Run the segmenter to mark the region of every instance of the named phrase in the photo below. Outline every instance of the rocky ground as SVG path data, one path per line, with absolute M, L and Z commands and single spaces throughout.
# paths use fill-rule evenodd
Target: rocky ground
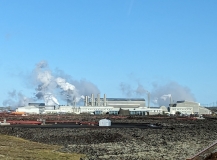
M 0 127 L 0 134 L 11 135 L 42 143 L 62 145 L 61 152 L 82 153 L 87 155 L 87 159 L 98 160 L 96 159 L 104 160 L 109 159 L 124 160 L 163 159 L 186 159 L 214 142 L 217 138 L 217 119 L 212 119 L 208 118 L 203 120 L 178 120 L 173 118 L 169 119 L 159 119 L 143 117 L 128 117 L 124 119 L 113 119 L 112 122 L 137 122 L 161 124 L 164 128 L 160 129 L 150 129 L 128 128 L 103 128 L 99 129 L 93 128 L 31 128 L 9 127 Z

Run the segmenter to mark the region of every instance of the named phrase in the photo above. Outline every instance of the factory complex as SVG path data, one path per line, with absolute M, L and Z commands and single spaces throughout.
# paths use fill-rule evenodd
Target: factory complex
M 178 112 L 180 112 L 180 113 L 189 115 L 190 114 L 211 114 L 212 112 L 208 109 L 204 107 L 200 106 L 200 104 L 195 102 L 187 101 L 177 101 L 176 103 L 172 104 L 170 104 L 170 114 L 174 114 Z
M 146 106 L 146 102 L 144 98 L 106 98 L 105 93 L 103 98 L 101 98 L 99 93 L 95 99 L 93 93 L 90 98 L 88 95 L 84 97 L 84 106 L 68 105 L 56 105 L 55 103 L 51 103 L 52 99 L 45 99 L 45 103 L 31 103 L 27 106 L 18 107 L 16 110 L 17 113 L 36 114 L 62 114 L 66 113 L 81 114 L 93 114 L 97 115 L 101 114 L 124 115 L 145 115 L 170 114 L 178 114 L 176 113 L 188 115 L 193 114 L 209 114 L 213 113 L 208 109 L 203 107 L 197 102 L 183 101 L 178 101 L 174 103 L 169 104 L 169 107 L 164 106 L 156 107 L 150 107 L 148 101 L 148 106 Z

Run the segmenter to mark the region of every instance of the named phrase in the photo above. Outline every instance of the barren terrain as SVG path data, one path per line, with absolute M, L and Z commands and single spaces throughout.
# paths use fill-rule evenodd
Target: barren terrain
M 111 128 L 107 127 L 103 128 L 27 128 L 11 126 L 7 127 L 0 127 L 0 134 L 10 135 L 23 138 L 31 141 L 49 144 L 62 146 L 59 150 L 60 152 L 85 154 L 87 157 L 82 159 L 99 159 L 103 160 L 110 159 L 132 160 L 154 159 L 185 159 L 190 157 L 210 144 L 217 139 L 217 119 L 207 118 L 203 120 L 183 119 L 169 118 L 139 117 L 113 118 L 110 117 L 113 123 L 118 122 L 146 123 L 150 123 L 162 126 L 162 129 L 156 129 L 148 128 L 150 129 L 130 128 Z M 79 117 L 84 120 L 88 120 L 92 121 L 94 116 L 84 118 Z M 94 118 L 96 121 L 102 117 L 95 117 Z

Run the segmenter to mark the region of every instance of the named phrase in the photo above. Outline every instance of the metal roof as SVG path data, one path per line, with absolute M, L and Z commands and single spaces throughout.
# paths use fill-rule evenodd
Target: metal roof
M 106 101 L 145 101 L 145 99 L 143 98 L 106 98 Z M 102 97 L 101 99 L 103 99 Z
M 28 103 L 29 106 L 45 106 L 45 103 Z

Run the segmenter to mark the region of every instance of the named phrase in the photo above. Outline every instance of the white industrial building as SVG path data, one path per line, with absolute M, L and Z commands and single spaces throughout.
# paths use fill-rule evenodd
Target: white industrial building
M 154 108 L 146 107 L 145 99 L 141 98 L 106 98 L 106 96 L 104 93 L 104 98 L 100 98 L 100 97 L 99 93 L 95 99 L 93 94 L 92 93 L 91 97 L 85 96 L 84 103 L 84 104 L 85 105 L 76 107 L 77 106 L 69 106 L 57 105 L 55 102 L 52 106 L 49 100 L 49 105 L 46 105 L 46 103 L 29 103 L 29 106 L 26 106 L 17 108 L 17 112 L 23 112 L 31 114 L 37 114 L 42 113 L 40 114 L 59 113 L 71 113 L 80 114 L 84 113 L 95 114 L 119 114 L 121 110 L 124 111 L 128 112 L 128 114 L 133 115 L 137 115 L 156 114 L 160 114 L 164 112 L 167 112 L 167 108 L 165 107 Z
M 176 114 L 178 112 L 182 114 L 189 114 L 187 115 L 194 114 L 211 114 L 212 112 L 208 109 L 204 107 L 200 106 L 200 103 L 189 101 L 177 101 L 176 103 L 172 104 L 170 104 L 170 114 Z
M 26 107 L 21 107 L 17 108 L 17 110 L 15 111 L 19 112 L 23 112 L 31 114 L 39 114 L 40 112 L 40 111 L 39 107 L 33 106 L 24 106 Z
M 84 104 L 85 105 L 76 107 L 77 106 L 69 106 L 57 105 L 55 102 L 52 106 L 50 102 L 48 106 L 46 103 L 30 103 L 29 106 L 21 107 L 20 107 L 16 110 L 19 112 L 23 112 L 31 114 L 37 114 L 42 113 L 40 114 L 59 113 L 69 113 L 80 114 L 84 113 L 95 114 L 111 114 L 118 115 L 116 114 L 135 115 L 153 115 L 165 113 L 176 114 L 178 111 L 182 114 L 211 114 L 211 111 L 206 108 L 202 107 L 199 103 L 187 101 L 177 101 L 177 103 L 171 104 L 170 105 L 170 109 L 169 113 L 167 107 L 163 106 L 159 107 L 147 107 L 144 98 L 106 98 L 106 97 L 105 93 L 103 98 L 100 98 L 100 97 L 99 93 L 95 99 L 93 94 L 92 93 L 91 97 L 85 96 L 84 100 Z

